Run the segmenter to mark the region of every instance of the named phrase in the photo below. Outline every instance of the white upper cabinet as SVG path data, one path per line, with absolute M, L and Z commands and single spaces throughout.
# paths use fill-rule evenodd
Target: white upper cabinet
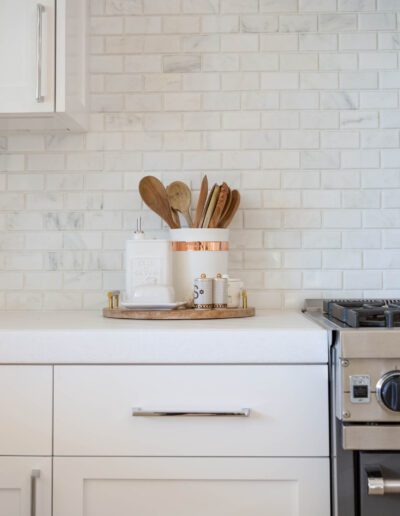
M 53 112 L 55 107 L 54 84 L 55 18 L 55 0 L 42 0 L 38 3 L 32 0 L 3 0 L 0 4 L 0 60 L 2 71 L 0 75 L 0 113 L 5 113 Z
M 0 130 L 7 130 L 83 130 L 85 126 L 86 86 L 86 0 L 0 0 Z

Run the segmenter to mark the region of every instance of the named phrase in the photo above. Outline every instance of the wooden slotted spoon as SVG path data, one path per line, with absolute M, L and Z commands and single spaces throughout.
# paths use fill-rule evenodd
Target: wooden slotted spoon
M 224 216 L 219 220 L 218 227 L 220 228 L 224 228 L 228 227 L 235 215 L 239 207 L 240 203 L 240 194 L 238 190 L 232 190 L 232 198 L 228 209 Z
M 165 188 L 159 179 L 153 176 L 146 176 L 139 182 L 139 191 L 142 199 L 149 208 L 160 216 L 169 226 L 171 228 L 175 229 L 179 227 L 174 220 L 172 215 L 171 208 Z
M 191 192 L 188 186 L 184 183 L 180 181 L 175 181 L 167 186 L 166 190 L 169 202 L 172 209 L 182 213 L 186 220 L 189 227 L 193 227 L 192 219 L 190 214 L 191 200 Z
M 229 197 L 229 188 L 227 184 L 223 183 L 220 188 L 216 204 L 210 220 L 208 226 L 210 228 L 217 228 L 226 204 L 227 200 Z

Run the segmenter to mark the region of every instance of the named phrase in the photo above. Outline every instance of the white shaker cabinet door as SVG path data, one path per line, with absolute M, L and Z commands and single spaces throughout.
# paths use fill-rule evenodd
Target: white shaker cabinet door
M 53 516 L 140 516 L 330 516 L 329 469 L 329 460 L 322 458 L 290 459 L 286 458 L 93 458 L 54 458 L 54 497 Z
M 54 87 L 55 73 L 55 0 L 0 0 L 0 113 L 46 113 L 54 111 L 55 105 Z
M 0 516 L 51 516 L 51 458 L 35 457 L 0 457 Z
M 51 455 L 52 451 L 52 366 L 0 365 L 0 455 L 34 455 Z

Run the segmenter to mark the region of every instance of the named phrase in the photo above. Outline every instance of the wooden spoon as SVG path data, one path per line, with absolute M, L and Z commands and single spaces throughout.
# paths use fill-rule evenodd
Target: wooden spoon
M 171 211 L 173 219 L 178 228 L 181 228 L 180 220 L 179 215 L 179 213 L 175 210 L 171 208 Z
M 220 188 L 219 193 L 215 207 L 214 211 L 212 214 L 210 221 L 208 225 L 209 228 L 217 228 L 227 201 L 229 194 L 229 188 L 227 184 L 223 183 Z
M 226 213 L 220 220 L 218 226 L 220 228 L 224 228 L 228 227 L 236 213 L 239 207 L 240 201 L 240 194 L 237 190 L 233 190 L 232 193 L 232 199 L 229 207 Z
M 208 193 L 208 179 L 206 175 L 203 178 L 201 185 L 199 197 L 196 209 L 193 225 L 193 227 L 197 228 L 200 227 L 201 219 L 203 214 Z
M 139 182 L 139 191 L 142 199 L 149 208 L 156 213 L 173 229 L 179 227 L 175 222 L 172 215 L 171 208 L 165 188 L 159 179 L 153 176 L 146 176 Z
M 215 185 L 210 196 L 210 201 L 208 205 L 207 209 L 202 226 L 204 228 L 208 228 L 212 216 L 218 200 L 220 190 L 220 186 L 219 185 Z
M 167 186 L 166 190 L 171 208 L 183 214 L 187 222 L 189 227 L 193 227 L 192 219 L 190 214 L 191 200 L 191 192 L 188 186 L 184 183 L 180 181 L 176 181 Z
M 228 186 L 228 197 L 227 197 L 225 205 L 221 215 L 220 220 L 224 217 L 228 210 L 232 200 L 232 192 L 230 188 Z

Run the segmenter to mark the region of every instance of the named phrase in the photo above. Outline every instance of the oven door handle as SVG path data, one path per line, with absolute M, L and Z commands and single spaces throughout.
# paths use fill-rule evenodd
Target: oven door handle
M 378 466 L 366 469 L 367 476 L 368 488 L 368 495 L 373 496 L 383 496 L 387 494 L 400 494 L 400 479 L 390 479 L 384 478 L 382 468 Z

